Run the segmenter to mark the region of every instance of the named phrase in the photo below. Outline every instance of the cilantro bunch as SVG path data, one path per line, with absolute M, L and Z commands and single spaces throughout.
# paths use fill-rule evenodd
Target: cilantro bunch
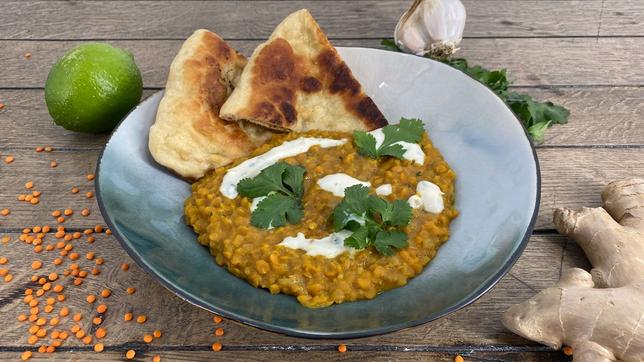
M 551 102 L 541 102 L 534 100 L 531 96 L 507 90 L 511 83 L 506 76 L 506 69 L 494 70 L 489 70 L 479 66 L 470 66 L 466 60 L 462 58 L 452 58 L 454 59 L 439 60 L 446 64 L 462 71 L 481 83 L 487 86 L 501 98 L 512 110 L 524 124 L 531 138 L 535 141 L 539 142 L 543 140 L 546 129 L 555 124 L 563 124 L 567 123 L 570 112 L 562 106 L 556 105 Z M 385 48 L 395 51 L 401 51 L 392 39 L 385 39 L 381 43 Z
M 400 228 L 408 225 L 412 217 L 412 209 L 405 200 L 397 200 L 391 202 L 373 195 L 369 195 L 369 188 L 362 185 L 355 185 L 345 189 L 344 199 L 336 206 L 333 212 L 333 223 L 335 231 L 346 229 L 352 231 L 352 235 L 344 240 L 344 245 L 360 250 L 372 245 L 380 253 L 386 255 L 393 255 L 395 249 L 400 249 L 407 246 L 408 236 Z
M 250 198 L 264 197 L 258 204 L 256 209 L 251 214 L 251 224 L 256 227 L 264 229 L 284 226 L 287 221 L 292 224 L 300 222 L 303 217 L 303 208 L 301 200 L 304 190 L 303 181 L 306 170 L 302 166 L 292 165 L 285 162 L 278 162 L 261 171 L 256 177 L 242 179 L 237 186 L 237 190 L 240 195 Z
M 363 155 L 374 159 L 378 159 L 383 156 L 389 156 L 402 159 L 405 152 L 405 150 L 399 142 L 419 143 L 424 132 L 424 127 L 423 122 L 419 119 L 411 119 L 401 118 L 400 123 L 396 125 L 388 125 L 382 128 L 384 139 L 381 145 L 376 148 L 376 140 L 374 136 L 364 131 L 354 131 L 354 142 L 358 148 L 359 153 Z

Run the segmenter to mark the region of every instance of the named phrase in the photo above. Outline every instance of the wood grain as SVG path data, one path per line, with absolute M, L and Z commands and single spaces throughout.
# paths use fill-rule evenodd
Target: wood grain
M 641 116 L 644 112 L 644 88 L 634 87 L 588 88 L 565 87 L 541 89 L 529 88 L 520 88 L 516 91 L 527 93 L 540 100 L 549 100 L 567 107 L 571 112 L 569 123 L 551 128 L 546 134 L 546 138 L 542 146 L 576 146 L 611 146 L 644 145 L 644 129 Z M 15 149 L 33 149 L 38 146 L 50 145 L 60 149 L 100 149 L 108 139 L 108 134 L 93 135 L 71 132 L 53 124 L 44 102 L 44 92 L 38 89 L 14 90 L 0 90 L 0 101 L 6 105 L 0 112 L 0 149 L 8 151 Z M 143 99 L 152 94 L 157 90 L 144 90 Z
M 0 33 L 4 39 L 184 39 L 196 28 L 210 28 L 226 38 L 245 39 L 267 38 L 276 25 L 288 14 L 302 8 L 308 8 L 320 23 L 329 36 L 337 38 L 378 38 L 391 36 L 398 19 L 411 2 L 403 0 L 338 1 L 215 1 L 160 1 L 156 2 L 136 1 L 117 2 L 101 1 L 23 1 L 5 2 L 4 10 L 0 15 Z M 539 0 L 525 1 L 501 0 L 468 0 L 464 2 L 468 12 L 468 17 L 465 35 L 469 37 L 528 36 L 589 36 L 618 34 L 641 35 L 641 17 L 629 16 L 634 2 L 614 0 L 605 4 L 604 13 L 611 14 L 611 22 L 601 22 L 602 1 Z
M 587 86 L 606 85 L 621 85 L 644 86 L 644 74 L 639 69 L 644 60 L 644 52 L 638 51 L 644 47 L 644 37 L 636 38 L 540 38 L 518 39 L 465 39 L 462 44 L 462 51 L 458 54 L 465 57 L 472 63 L 492 68 L 506 68 L 516 86 L 581 85 Z M 58 57 L 83 41 L 0 41 L 0 65 L 0 88 L 43 88 L 48 72 Z M 182 40 L 118 40 L 109 43 L 132 52 L 141 71 L 145 87 L 164 87 L 169 65 L 182 44 Z M 345 39 L 332 41 L 335 45 L 380 48 L 380 39 Z M 230 40 L 232 46 L 248 56 L 258 44 L 260 40 Z M 33 54 L 30 59 L 23 58 L 26 52 Z
M 286 336 L 257 329 L 227 320 L 218 325 L 214 324 L 210 313 L 186 303 L 162 287 L 132 262 L 114 238 L 96 233 L 97 241 L 88 245 L 84 238 L 72 242 L 75 251 L 84 256 L 90 250 L 105 259 L 100 276 L 87 278 L 85 283 L 77 287 L 69 285 L 69 281 L 62 281 L 67 299 L 64 303 L 73 313 L 80 312 L 84 316 L 79 326 L 88 330 L 95 305 L 88 304 L 84 298 L 89 294 L 97 294 L 104 288 L 111 288 L 113 295 L 106 299 L 99 298 L 99 302 L 108 306 L 102 325 L 109 332 L 102 342 L 109 346 L 119 346 L 125 343 L 141 343 L 142 334 L 161 328 L 165 334 L 152 346 L 168 349 L 173 346 L 207 346 L 217 341 L 225 345 L 244 350 L 267 348 L 296 350 L 308 346 L 333 349 L 340 340 L 310 340 Z M 431 323 L 384 335 L 345 341 L 355 348 L 378 351 L 408 348 L 419 351 L 452 346 L 454 351 L 467 351 L 469 346 L 480 349 L 489 343 L 504 346 L 523 345 L 536 346 L 507 331 L 500 323 L 500 316 L 509 306 L 518 303 L 556 282 L 562 270 L 572 267 L 589 268 L 588 263 L 577 245 L 560 235 L 533 236 L 522 256 L 506 277 L 486 295 L 471 306 Z M 10 260 L 6 267 L 15 278 L 11 283 L 0 282 L 0 324 L 4 327 L 0 337 L 0 348 L 25 346 L 28 324 L 16 321 L 17 314 L 28 313 L 29 309 L 22 300 L 22 292 L 29 284 L 29 277 L 35 273 L 29 267 L 32 260 L 42 260 L 45 266 L 37 273 L 44 276 L 55 270 L 60 274 L 70 261 L 58 267 L 53 267 L 52 260 L 59 255 L 55 252 L 32 253 L 32 246 L 16 240 L 19 234 L 11 233 L 11 243 L 2 246 L 2 255 Z M 125 312 L 148 315 L 149 319 L 144 325 L 121 321 Z M 225 329 L 225 335 L 216 339 L 212 333 L 217 326 Z M 92 268 L 94 263 L 81 258 L 77 263 L 83 268 Z M 129 272 L 122 271 L 119 267 L 124 261 L 131 264 Z M 71 347 L 83 345 L 72 337 L 66 345 Z M 69 327 L 71 322 L 62 318 L 60 328 Z M 129 287 L 136 287 L 136 293 L 129 295 L 125 290 Z M 53 236 L 46 236 L 44 245 L 53 242 Z M 58 302 L 54 314 L 61 307 Z
M 53 210 L 71 208 L 77 213 L 65 221 L 65 226 L 80 228 L 103 223 L 94 199 L 85 199 L 84 192 L 92 190 L 93 184 L 85 179 L 86 174 L 94 172 L 94 166 L 99 155 L 99 150 L 83 150 L 68 152 L 37 153 L 31 150 L 18 150 L 11 152 L 16 160 L 11 164 L 0 163 L 0 176 L 5 186 L 0 189 L 0 207 L 9 207 L 12 215 L 0 218 L 0 227 L 9 228 L 22 228 L 44 223 L 54 224 L 54 218 L 50 215 Z M 619 178 L 644 176 L 644 147 L 626 148 L 567 148 L 538 148 L 542 177 L 542 190 L 540 211 L 536 226 L 537 230 L 552 229 L 552 212 L 555 207 L 570 207 L 575 208 L 600 206 L 600 192 L 608 182 Z M 24 184 L 32 180 L 35 184 L 34 190 L 42 191 L 39 205 L 16 201 L 17 195 L 25 193 Z M 86 207 L 91 209 L 91 215 L 87 217 L 78 216 L 78 211 Z M 69 190 L 74 186 L 78 186 L 82 192 L 73 196 Z M 57 160 L 59 166 L 53 169 L 48 166 L 52 159 Z M 2 159 L 10 151 L 2 151 L 0 155 Z
M 323 352 L 312 351 L 298 352 L 285 352 L 281 351 L 273 352 L 255 351 L 251 352 L 229 351 L 223 350 L 217 353 L 210 351 L 204 351 L 210 346 L 201 346 L 201 350 L 195 351 L 159 351 L 152 348 L 147 351 L 137 353 L 136 360 L 151 360 L 152 356 L 156 355 L 160 356 L 162 361 L 203 361 L 210 360 L 235 362 L 240 361 L 285 361 L 289 360 L 298 361 L 304 360 L 313 362 L 318 361 L 372 361 L 376 362 L 385 361 L 424 361 L 453 362 L 457 352 L 375 352 L 353 351 L 343 354 L 330 350 Z M 534 362 L 569 361 L 561 352 L 494 352 L 473 350 L 467 353 L 461 353 L 467 360 L 478 361 L 513 362 L 517 361 Z M 58 352 L 53 355 L 43 355 L 48 361 L 70 361 L 74 360 L 89 361 L 111 361 L 124 359 L 125 351 L 113 352 L 106 352 L 98 354 L 83 351 L 71 352 Z M 14 352 L 0 352 L 0 361 L 9 360 L 14 361 L 20 357 L 20 351 Z

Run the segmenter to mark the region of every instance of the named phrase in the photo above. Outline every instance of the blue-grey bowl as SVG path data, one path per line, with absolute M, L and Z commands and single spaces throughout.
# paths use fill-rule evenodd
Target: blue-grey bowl
M 401 117 L 416 117 L 424 120 L 431 139 L 457 174 L 456 205 L 461 214 L 451 225 L 451 237 L 421 274 L 402 287 L 383 293 L 372 300 L 346 303 L 320 309 L 306 309 L 291 296 L 270 294 L 267 290 L 255 288 L 216 265 L 208 250 L 197 243 L 196 236 L 183 222 L 183 201 L 190 193 L 190 186 L 154 162 L 147 150 L 148 128 L 153 123 L 162 92 L 151 96 L 132 111 L 115 130 L 102 153 L 97 168 L 97 193 L 100 209 L 107 223 L 132 258 L 162 284 L 188 302 L 229 318 L 265 329 L 297 336 L 317 338 L 352 338 L 385 333 L 435 320 L 470 304 L 490 289 L 506 274 L 522 252 L 532 231 L 539 205 L 540 179 L 537 157 L 524 129 L 515 116 L 495 94 L 463 73 L 441 63 L 415 56 L 372 49 L 339 48 L 340 53 L 370 95 L 389 120 L 397 120 Z

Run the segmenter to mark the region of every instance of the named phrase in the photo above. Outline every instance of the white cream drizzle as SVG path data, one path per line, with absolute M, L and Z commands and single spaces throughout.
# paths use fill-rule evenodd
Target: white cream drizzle
M 416 189 L 417 193 L 409 198 L 408 202 L 412 208 L 418 208 L 422 207 L 424 211 L 437 214 L 443 211 L 444 208 L 443 193 L 437 185 L 428 181 L 420 181 L 417 185 Z
M 321 189 L 330 192 L 334 195 L 338 197 L 344 197 L 346 188 L 360 184 L 369 187 L 371 186 L 370 182 L 362 181 L 344 173 L 338 173 L 334 174 L 330 174 L 318 179 L 317 183 Z
M 275 147 L 263 154 L 249 159 L 230 169 L 224 176 L 220 187 L 220 191 L 226 198 L 233 199 L 238 196 L 237 185 L 241 179 L 255 177 L 264 169 L 274 164 L 282 159 L 295 156 L 299 154 L 307 152 L 313 146 L 318 145 L 323 148 L 328 148 L 342 145 L 346 143 L 346 139 L 339 140 L 324 138 L 319 138 L 304 137 L 285 142 L 280 145 Z
M 377 195 L 386 196 L 391 195 L 393 191 L 392 190 L 392 185 L 390 184 L 384 184 L 380 186 L 375 189 Z
M 400 141 L 393 144 L 400 144 L 406 152 L 402 155 L 404 159 L 413 161 L 418 164 L 423 165 L 425 158 L 425 154 L 419 144 Z M 384 141 L 385 136 L 381 128 L 369 132 L 376 140 L 376 148 L 380 147 Z
M 340 230 L 320 239 L 307 239 L 304 234 L 300 232 L 294 237 L 285 237 L 282 242 L 278 244 L 289 248 L 304 250 L 308 255 L 315 256 L 319 255 L 328 258 L 333 258 L 345 252 L 353 253 L 356 249 L 344 246 L 344 240 L 352 235 L 352 231 L 346 230 Z

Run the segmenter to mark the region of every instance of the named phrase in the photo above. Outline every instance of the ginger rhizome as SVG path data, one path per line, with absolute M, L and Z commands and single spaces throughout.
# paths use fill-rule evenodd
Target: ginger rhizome
M 511 307 L 504 315 L 502 321 L 507 328 L 519 335 L 557 349 L 565 345 L 573 347 L 573 362 L 623 361 L 644 361 L 644 179 L 630 179 L 610 183 L 602 193 L 603 207 L 595 208 L 584 208 L 578 212 L 568 209 L 557 209 L 554 213 L 554 224 L 559 232 L 575 240 L 585 253 L 593 266 L 590 273 L 578 268 L 568 269 L 554 287 L 545 289 L 524 303 Z

